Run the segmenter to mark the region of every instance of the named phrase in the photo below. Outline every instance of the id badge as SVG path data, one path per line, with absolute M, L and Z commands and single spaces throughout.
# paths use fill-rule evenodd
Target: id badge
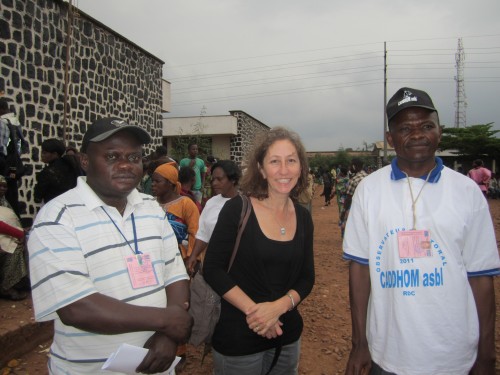
M 428 230 L 410 230 L 408 231 L 400 231 L 397 233 L 399 254 L 400 258 L 412 258 L 431 257 L 432 253 L 430 239 L 430 234 Z
M 152 264 L 150 254 L 135 254 L 137 255 L 132 255 L 125 258 L 128 270 L 129 277 L 131 281 L 132 287 L 135 289 L 158 285 L 158 280 Z

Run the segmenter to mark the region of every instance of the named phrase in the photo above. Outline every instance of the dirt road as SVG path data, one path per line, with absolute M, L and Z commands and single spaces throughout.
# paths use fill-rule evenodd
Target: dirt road
M 313 202 L 313 219 L 315 226 L 315 239 L 314 243 L 316 274 L 316 284 L 311 294 L 299 307 L 305 323 L 305 329 L 302 337 L 301 358 L 299 369 L 300 375 L 324 375 L 343 374 L 350 350 L 351 331 L 348 289 L 348 263 L 342 260 L 341 239 L 338 224 L 338 210 L 336 204 L 323 208 L 324 199 L 317 194 Z M 204 365 L 200 365 L 201 351 L 191 350 L 189 362 L 184 373 L 191 375 L 211 375 L 211 365 L 210 358 L 205 359 Z M 497 312 L 496 343 L 497 354 L 500 352 L 500 278 L 495 278 Z M 489 200 L 490 208 L 495 226 L 497 239 L 500 239 L 500 200 Z M 500 374 L 500 364 L 497 364 L 497 374 Z M 321 186 L 316 190 L 321 192 Z

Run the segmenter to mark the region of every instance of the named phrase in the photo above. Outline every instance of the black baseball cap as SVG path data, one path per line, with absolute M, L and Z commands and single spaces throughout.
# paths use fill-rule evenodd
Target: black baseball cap
M 151 142 L 151 137 L 145 130 L 138 126 L 129 124 L 125 121 L 115 117 L 109 117 L 97 120 L 89 126 L 83 138 L 81 149 L 81 152 L 86 153 L 88 146 L 90 142 L 100 142 L 105 140 L 116 133 L 120 131 L 126 130 L 134 134 L 143 144 L 147 144 Z
M 415 107 L 419 107 L 428 109 L 432 111 L 437 111 L 430 97 L 426 92 L 416 89 L 406 87 L 402 87 L 389 99 L 386 109 L 388 120 L 389 121 L 401 111 L 407 108 Z

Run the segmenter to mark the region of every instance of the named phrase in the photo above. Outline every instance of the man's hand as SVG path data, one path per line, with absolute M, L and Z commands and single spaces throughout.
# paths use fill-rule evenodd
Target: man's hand
M 370 371 L 371 367 L 371 356 L 367 345 L 364 345 L 357 347 L 353 345 L 350 354 L 346 368 L 345 375 L 368 375 Z
M 193 277 L 197 270 L 195 268 L 197 267 L 195 267 L 198 263 L 197 257 L 192 254 L 187 258 L 185 262 L 185 266 L 188 273 L 191 277 Z M 199 269 L 199 264 L 198 267 Z
M 162 332 L 172 340 L 178 344 L 186 343 L 188 341 L 193 323 L 193 319 L 187 311 L 178 305 L 175 305 L 167 307 L 168 320 L 167 318 L 168 323 L 164 332 Z
M 495 359 L 490 358 L 484 359 L 478 357 L 469 373 L 469 375 L 494 375 L 495 373 L 495 363 L 496 363 Z
M 136 369 L 136 372 L 140 373 L 151 374 L 163 372 L 169 368 L 175 358 L 177 348 L 177 344 L 163 333 L 155 332 L 147 341 L 143 347 L 149 349 L 147 354 L 141 363 Z
M 496 313 L 493 278 L 490 276 L 483 276 L 479 277 L 472 277 L 468 279 L 474 296 L 479 322 L 479 337 L 477 357 L 473 367 L 469 373 L 473 375 L 491 375 L 495 374 L 495 363 L 496 359 L 495 346 L 495 319 Z

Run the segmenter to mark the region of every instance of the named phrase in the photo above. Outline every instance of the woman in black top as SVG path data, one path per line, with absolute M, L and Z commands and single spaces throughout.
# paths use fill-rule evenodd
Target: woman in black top
M 243 375 L 266 374 L 272 366 L 271 374 L 297 375 L 300 349 L 300 338 L 303 327 L 302 319 L 296 307 L 310 292 L 314 283 L 313 238 L 313 225 L 310 213 L 294 201 L 307 186 L 308 167 L 304 148 L 297 134 L 282 128 L 274 128 L 261 139 L 247 162 L 247 169 L 241 181 L 241 192 L 250 197 L 253 211 L 244 230 L 235 260 L 229 273 L 227 269 L 237 233 L 237 229 L 242 207 L 241 199 L 236 197 L 227 202 L 221 211 L 208 247 L 204 267 L 204 278 L 222 298 L 222 311 L 212 339 L 215 374 L 232 374 Z

